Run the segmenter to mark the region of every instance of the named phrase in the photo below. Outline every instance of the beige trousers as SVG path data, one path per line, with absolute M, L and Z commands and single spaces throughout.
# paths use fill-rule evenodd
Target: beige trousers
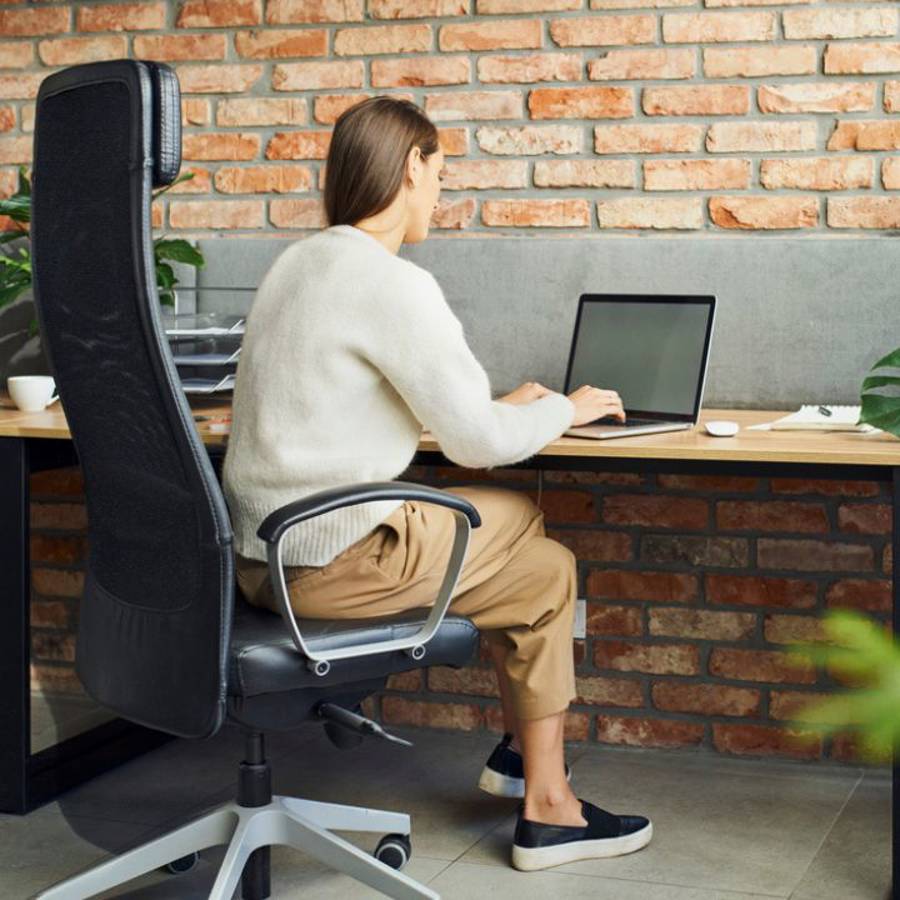
M 543 511 L 524 493 L 488 486 L 459 486 L 446 489 L 469 500 L 479 512 L 483 524 L 471 530 L 465 561 L 451 600 L 450 611 L 468 617 L 493 645 L 498 644 L 506 650 L 503 664 L 510 686 L 517 718 L 535 719 L 564 711 L 575 696 L 573 625 L 577 587 L 575 555 L 565 546 L 545 535 Z M 285 577 L 294 613 L 305 618 L 361 618 L 386 615 L 433 604 L 446 569 L 455 529 L 453 512 L 430 502 L 406 501 L 368 534 L 322 567 L 285 567 Z M 237 582 L 249 603 L 278 611 L 265 563 L 236 555 Z

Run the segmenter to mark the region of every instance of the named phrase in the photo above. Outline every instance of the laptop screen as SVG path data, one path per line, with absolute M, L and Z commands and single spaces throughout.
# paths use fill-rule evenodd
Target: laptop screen
M 673 420 L 696 421 L 702 400 L 714 316 L 715 296 L 705 296 L 585 294 L 581 296 L 567 369 L 565 393 L 570 393 L 584 384 L 618 391 L 627 415 L 670 416 Z

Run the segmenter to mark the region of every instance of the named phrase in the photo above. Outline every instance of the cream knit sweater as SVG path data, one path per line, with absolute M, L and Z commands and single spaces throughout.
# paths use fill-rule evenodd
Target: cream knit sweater
M 447 458 L 462 466 L 488 468 L 524 460 L 561 435 L 573 422 L 575 406 L 564 394 L 553 393 L 525 405 L 492 400 L 488 376 L 468 347 L 461 323 L 449 307 L 435 278 L 428 271 L 390 252 L 372 236 L 351 225 L 337 225 L 291 244 L 278 258 L 261 283 L 248 316 L 234 387 L 232 429 L 223 468 L 223 488 L 233 522 L 236 552 L 263 561 L 267 550 L 255 532 L 267 514 L 288 503 L 334 486 L 395 479 L 411 464 L 424 426 L 435 437 Z M 333 511 L 294 526 L 283 540 L 284 564 L 323 566 L 382 522 L 402 501 L 369 502 Z

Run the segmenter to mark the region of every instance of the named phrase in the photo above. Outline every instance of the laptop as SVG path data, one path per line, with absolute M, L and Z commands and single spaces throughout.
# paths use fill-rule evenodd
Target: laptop
M 616 391 L 621 398 L 626 416 L 624 424 L 610 415 L 569 429 L 564 435 L 601 439 L 691 429 L 698 421 L 705 384 L 715 314 L 716 296 L 623 294 L 583 294 L 580 298 L 567 367 L 564 394 L 569 394 L 585 384 Z

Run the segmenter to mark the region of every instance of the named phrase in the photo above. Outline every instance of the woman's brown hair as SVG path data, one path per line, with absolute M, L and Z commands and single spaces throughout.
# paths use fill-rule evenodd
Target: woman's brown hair
M 409 100 L 385 96 L 375 96 L 362 101 L 344 111 L 336 121 L 327 155 L 324 194 L 324 207 L 329 226 L 351 224 L 377 214 L 390 205 L 399 191 L 404 177 L 407 157 L 413 147 L 418 146 L 425 159 L 439 150 L 439 138 L 437 128 L 419 107 Z

